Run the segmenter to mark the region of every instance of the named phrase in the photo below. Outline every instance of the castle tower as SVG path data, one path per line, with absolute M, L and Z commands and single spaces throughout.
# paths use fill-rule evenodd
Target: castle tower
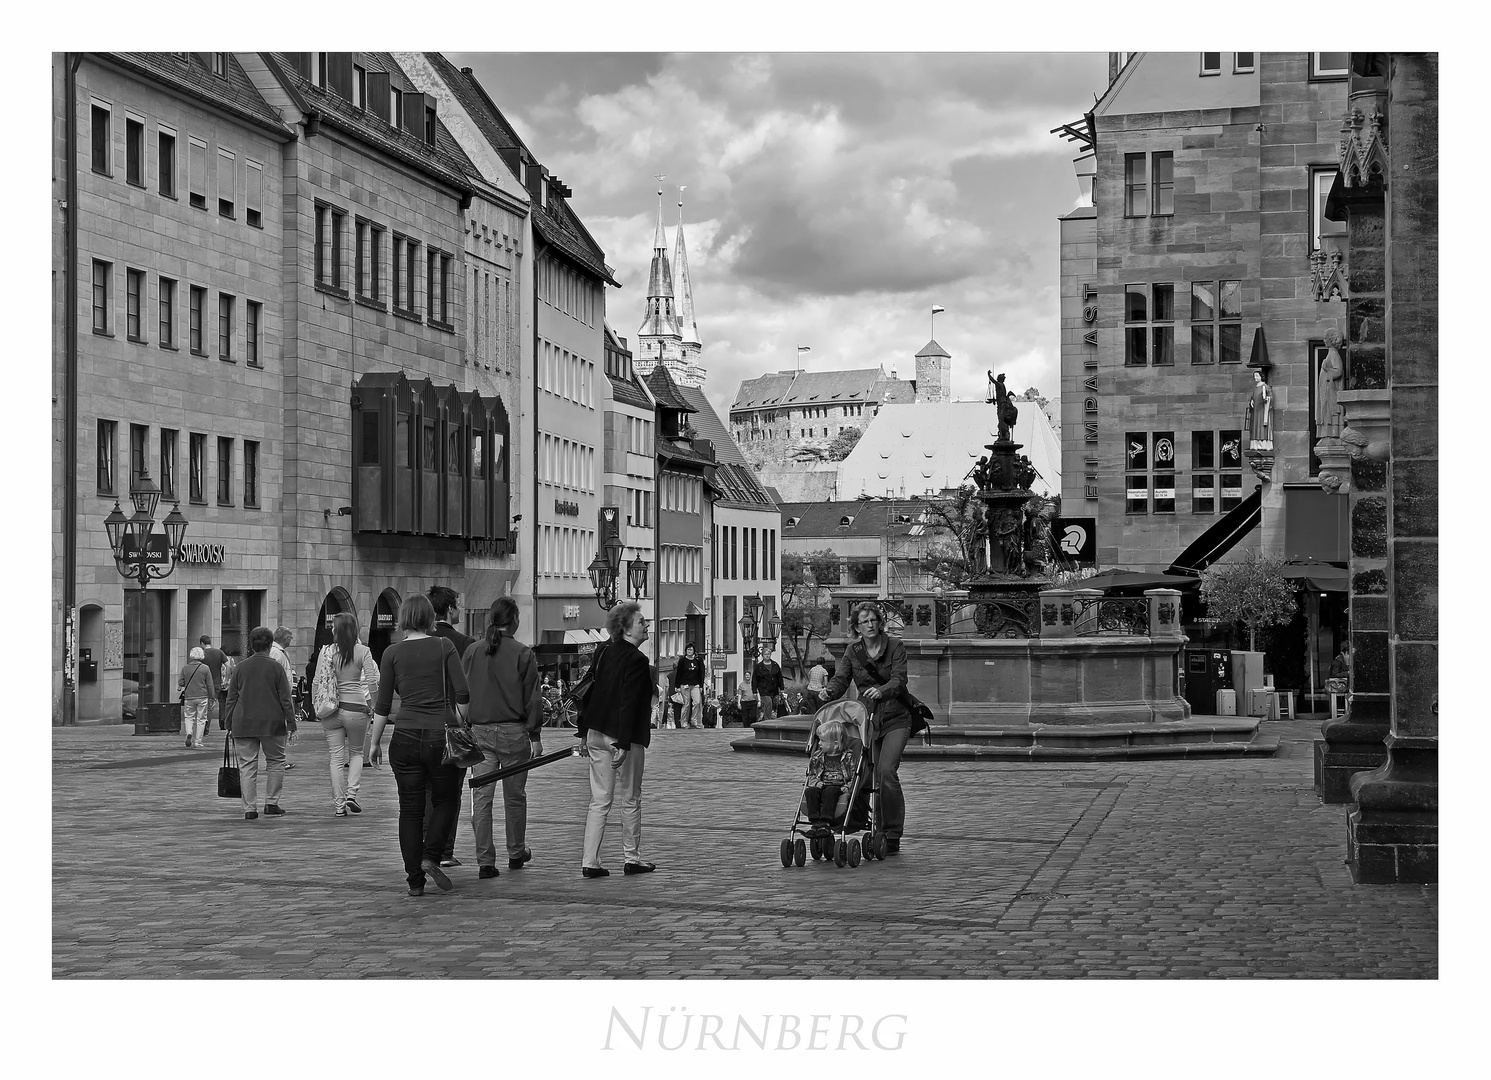
M 929 341 L 915 356 L 916 402 L 921 403 L 937 403 L 950 401 L 950 372 L 951 356 L 934 340 Z
M 670 267 L 668 262 L 663 218 L 662 187 L 658 189 L 659 205 L 652 260 L 644 319 L 637 333 L 637 347 L 633 362 L 634 371 L 645 376 L 660 363 L 671 364 L 676 370 L 682 361 L 680 336 Z
M 677 307 L 677 320 L 681 341 L 680 351 L 683 363 L 680 369 L 671 372 L 681 385 L 703 387 L 706 374 L 700 363 L 702 347 L 695 316 L 684 234 L 682 197 L 678 204 L 679 213 L 673 267 Z

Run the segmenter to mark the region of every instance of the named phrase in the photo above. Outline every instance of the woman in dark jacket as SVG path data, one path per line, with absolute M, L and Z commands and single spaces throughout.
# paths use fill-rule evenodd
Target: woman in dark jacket
M 296 723 L 288 679 L 283 668 L 268 655 L 273 640 L 272 631 L 262 626 L 250 630 L 249 645 L 253 654 L 234 667 L 228 681 L 225 719 L 240 763 L 241 793 L 247 821 L 258 819 L 256 786 L 259 755 L 262 749 L 267 770 L 265 816 L 280 816 L 286 812 L 277 805 L 283 784 L 287 736 L 296 732 Z
M 395 693 L 400 697 L 400 709 L 388 756 L 400 795 L 399 844 L 406 872 L 409 896 L 422 896 L 427 876 L 444 892 L 453 886 L 440 864 L 443 846 L 458 813 L 464 769 L 444 764 L 445 727 L 465 718 L 469 697 L 467 681 L 456 648 L 448 638 L 430 636 L 436 621 L 429 598 L 415 594 L 401 603 L 397 625 L 407 636 L 385 650 L 380 667 L 380 681 L 372 727 L 368 735 L 368 761 L 375 765 L 382 759 L 381 740 Z M 426 790 L 433 793 L 433 812 L 429 830 L 425 830 Z
M 914 718 L 901 697 L 907 686 L 907 653 L 901 641 L 884 633 L 883 617 L 877 604 L 866 602 L 855 607 L 851 623 L 859 638 L 846 648 L 820 699 L 825 702 L 843 696 L 852 680 L 872 715 L 872 736 L 876 741 L 876 786 L 880 793 L 881 827 L 885 834 L 887 855 L 899 852 L 905 817 L 905 802 L 898 775 L 899 762 L 910 734 L 926 726 L 924 721 Z
M 586 823 L 581 875 L 588 879 L 608 876 L 609 872 L 600 865 L 600 847 L 613 798 L 619 799 L 625 874 L 653 872 L 655 865 L 642 859 L 640 848 L 642 778 L 646 747 L 650 744 L 650 710 L 653 693 L 649 664 L 640 647 L 648 637 L 648 623 L 636 602 L 623 602 L 612 607 L 606 623 L 612 639 L 601 647 L 594 662 L 594 680 L 577 727 L 590 759 L 591 798 Z

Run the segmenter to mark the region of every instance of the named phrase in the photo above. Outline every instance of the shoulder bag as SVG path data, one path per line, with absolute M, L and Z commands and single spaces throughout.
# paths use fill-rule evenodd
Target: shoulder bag
M 178 702 L 184 704 L 186 699 L 186 695 L 187 689 L 196 673 L 197 668 L 194 668 L 191 674 L 186 677 L 180 690 L 178 697 Z M 202 664 L 199 660 L 196 667 L 200 668 Z
M 441 648 L 441 662 L 446 706 L 455 721 L 444 727 L 445 743 L 442 764 L 462 769 L 473 767 L 484 760 L 483 752 L 476 744 L 473 733 L 468 723 L 459 718 L 451 690 L 446 664 L 445 649 Z M 456 652 L 454 644 L 450 643 L 449 648 Z M 450 639 L 439 639 L 448 643 Z
M 591 664 L 585 673 L 563 696 L 573 703 L 579 713 L 583 713 L 593 687 L 600 660 L 607 646 L 603 644 L 597 648 Z
M 240 769 L 231 732 L 225 738 L 225 745 L 223 762 L 218 772 L 217 785 L 217 794 L 219 798 L 241 799 Z
M 898 692 L 897 696 L 912 716 L 911 734 L 914 735 L 929 726 L 934 715 L 928 706 L 913 695 L 904 685 Z M 854 644 L 863 665 L 875 680 L 881 683 L 887 681 L 868 654 L 868 650 L 862 640 Z
M 338 711 L 338 691 L 337 670 L 340 666 L 337 646 L 333 643 L 323 647 L 313 678 L 311 690 L 312 706 L 316 719 L 320 720 L 329 718 Z

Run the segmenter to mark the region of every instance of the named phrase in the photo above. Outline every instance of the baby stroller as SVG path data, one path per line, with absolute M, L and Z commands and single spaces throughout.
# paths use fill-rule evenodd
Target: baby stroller
M 859 763 L 850 784 L 841 794 L 835 810 L 830 836 L 821 838 L 806 835 L 811 824 L 806 815 L 807 769 L 789 835 L 781 841 L 780 854 L 783 867 L 805 866 L 809 852 L 814 860 L 832 860 L 837 867 L 857 867 L 863 859 L 884 859 L 887 850 L 885 837 L 878 827 L 879 807 L 878 792 L 874 785 L 875 765 L 870 713 L 865 705 L 857 700 L 836 700 L 823 705 L 814 715 L 814 727 L 809 737 L 808 750 L 810 754 L 818 744 L 820 724 L 829 719 L 841 721 L 862 747 Z

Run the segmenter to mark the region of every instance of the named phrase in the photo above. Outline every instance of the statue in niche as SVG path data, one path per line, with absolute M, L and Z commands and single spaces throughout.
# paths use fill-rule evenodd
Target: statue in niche
M 1005 386 L 1005 376 L 1002 372 L 993 380 L 993 391 L 998 421 L 998 441 L 1011 441 L 1018 413 L 1018 409 L 1014 404 Z
M 1343 424 L 1343 416 L 1338 397 L 1344 377 L 1344 365 L 1341 350 L 1345 344 L 1344 337 L 1338 329 L 1331 327 L 1323 336 L 1329 350 L 1320 365 L 1317 375 L 1315 417 L 1317 438 L 1340 437 Z
M 1247 432 L 1246 436 L 1248 449 L 1269 451 L 1273 449 L 1271 412 L 1272 408 L 1272 391 L 1261 370 L 1254 370 L 1254 382 L 1246 412 L 1244 426 Z
M 1018 573 L 1023 575 L 1024 568 L 1021 547 L 1021 532 L 1022 514 L 1020 509 L 1003 507 L 996 512 L 993 531 L 993 553 L 996 570 L 1012 574 Z
M 1024 577 L 1031 571 L 1044 572 L 1051 558 L 1051 544 L 1050 527 L 1055 515 L 1055 506 L 1051 501 L 1037 498 L 1027 503 L 1024 508 L 1023 543 L 1023 567 L 1021 573 Z

